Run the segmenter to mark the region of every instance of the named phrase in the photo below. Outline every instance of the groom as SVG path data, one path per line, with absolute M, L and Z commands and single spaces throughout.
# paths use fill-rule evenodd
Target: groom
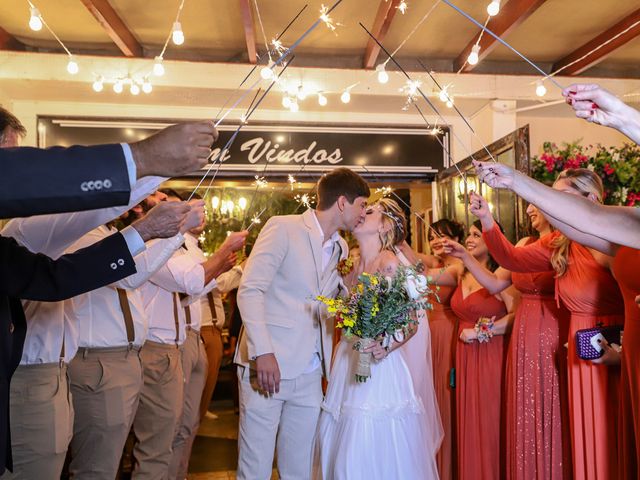
M 317 189 L 317 210 L 308 210 L 302 215 L 277 216 L 269 219 L 258 237 L 243 274 L 237 297 L 244 327 L 235 357 L 238 368 L 240 399 L 239 454 L 237 478 L 244 480 L 268 480 L 271 476 L 274 446 L 277 452 L 277 462 L 280 478 L 284 480 L 302 480 L 310 477 L 312 449 L 322 398 L 321 377 L 328 377 L 332 351 L 333 325 L 322 318 L 317 295 L 332 297 L 338 293 L 340 281 L 336 268 L 338 261 L 347 256 L 348 247 L 338 233 L 340 229 L 351 230 L 364 220 L 367 199 L 370 193 L 367 183 L 357 174 L 346 168 L 339 168 L 321 177 Z

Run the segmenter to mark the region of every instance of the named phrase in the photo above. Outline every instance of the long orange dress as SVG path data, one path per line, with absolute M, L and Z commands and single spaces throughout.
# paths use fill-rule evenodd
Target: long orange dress
M 590 251 L 583 246 L 571 241 L 568 257 L 568 267 L 566 273 L 556 281 L 556 294 L 571 313 L 568 341 L 568 399 L 573 472 L 576 479 L 593 480 L 618 480 L 616 427 L 618 423 L 620 368 L 609 367 L 582 360 L 577 355 L 575 341 L 575 331 L 598 326 L 619 325 L 624 323 L 623 299 L 618 286 L 609 270 L 598 264 Z M 500 265 L 514 272 L 548 271 L 551 267 L 552 250 L 549 244 L 557 234 L 548 235 L 534 244 L 518 248 L 514 247 L 496 227 L 482 233 L 492 256 Z
M 564 308 L 557 306 L 554 296 L 555 286 L 555 272 L 549 271 L 536 273 L 512 273 L 512 283 L 520 293 L 521 300 L 516 310 L 508 351 L 505 380 L 506 414 L 506 478 L 516 480 L 558 480 L 570 478 L 571 459 L 568 432 L 568 416 L 566 370 L 566 350 L 563 346 L 566 340 L 569 324 L 569 312 Z
M 624 300 L 625 308 L 625 326 L 624 330 L 621 372 L 620 401 L 619 455 L 620 465 L 620 478 L 627 480 L 637 480 L 640 476 L 640 408 L 640 308 L 635 302 L 635 297 L 640 294 L 640 251 L 621 246 L 614 260 L 613 268 L 614 274 L 620 286 Z
M 506 342 L 503 335 L 495 336 L 487 343 L 473 342 L 469 344 L 458 341 L 456 349 L 456 392 L 458 480 L 500 480 L 502 472 L 501 453 L 503 451 L 501 437 L 503 402 L 502 393 Z M 506 315 L 507 311 L 504 303 L 483 288 L 474 292 L 463 298 L 462 289 L 459 284 L 451 299 L 451 306 L 459 321 L 458 335 L 464 328 L 473 328 L 479 318 L 496 316 L 496 320 Z
M 455 444 L 454 427 L 455 398 L 451 384 L 451 372 L 455 364 L 454 350 L 458 320 L 450 306 L 451 297 L 455 289 L 452 287 L 440 286 L 437 292 L 428 298 L 433 307 L 428 315 L 431 334 L 431 346 L 435 392 L 441 417 L 444 433 L 443 440 L 436 459 L 440 480 L 452 480 L 455 461 L 454 448 Z

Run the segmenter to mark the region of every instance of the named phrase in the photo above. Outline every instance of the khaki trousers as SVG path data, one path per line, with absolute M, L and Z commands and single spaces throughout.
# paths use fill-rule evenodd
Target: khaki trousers
M 60 480 L 68 446 L 71 439 L 73 427 L 73 408 L 70 397 L 66 364 L 55 364 L 20 365 L 13 376 L 10 388 L 11 427 L 14 473 L 7 472 L 1 476 L 2 480 L 9 479 L 42 480 Z
M 205 386 L 203 392 L 200 407 L 200 420 L 202 420 L 209 407 L 217 381 L 223 355 L 223 345 L 221 331 L 216 327 L 211 325 L 202 327 L 201 334 L 208 362 L 208 369 Z
M 163 344 L 147 341 L 141 349 L 141 357 L 143 373 L 143 383 L 138 408 L 134 417 L 133 429 L 137 440 L 133 453 L 135 464 L 131 479 L 165 480 L 169 478 L 169 465 L 172 453 L 172 444 L 178 420 L 182 413 L 184 379 L 181 362 L 181 350 L 174 345 Z
M 303 374 L 293 379 L 281 379 L 280 392 L 270 397 L 258 392 L 255 371 L 242 367 L 238 367 L 238 375 L 240 394 L 239 454 L 237 476 L 237 480 L 269 480 L 272 474 L 273 454 L 276 447 L 279 478 L 283 480 L 300 480 L 309 479 L 311 475 L 312 448 L 322 399 L 321 376 L 321 367 L 308 374 Z
M 199 414 L 199 408 L 207 372 L 207 361 L 205 349 L 199 333 L 194 330 L 188 330 L 182 354 L 182 366 L 184 374 L 184 399 L 182 417 L 178 423 L 178 427 L 172 446 L 173 452 L 169 472 L 169 479 L 184 480 L 187 476 L 191 449 L 196 436 L 200 421 Z
M 75 415 L 74 422 L 74 433 L 70 448 L 71 452 L 71 462 L 69 468 L 70 478 L 85 480 L 112 480 L 116 477 L 122 452 L 135 415 L 143 382 L 142 377 L 142 368 L 138 349 L 120 348 L 81 349 L 69 365 L 69 373 Z

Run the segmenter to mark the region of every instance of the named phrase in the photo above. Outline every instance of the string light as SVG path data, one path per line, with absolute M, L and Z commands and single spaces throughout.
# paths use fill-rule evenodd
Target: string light
M 40 31 L 43 25 L 40 13 L 38 9 L 34 6 L 30 6 L 30 14 L 29 27 L 34 31 Z
M 542 97 L 547 93 L 547 89 L 546 88 L 541 80 L 540 80 L 536 82 L 536 91 L 535 89 L 536 94 L 538 97 Z
M 385 63 L 380 63 L 376 68 L 378 82 L 382 84 L 386 84 L 389 80 L 389 76 L 385 69 Z
M 244 197 L 240 197 L 238 201 L 238 206 L 239 206 L 241 210 L 245 210 L 247 206 L 247 199 Z
M 499 13 L 500 9 L 500 5 L 501 1 L 499 0 L 492 0 L 490 4 L 487 7 L 487 12 L 489 16 L 495 16 Z
M 159 56 L 156 56 L 154 60 L 153 73 L 157 76 L 163 76 L 165 72 L 165 69 L 163 63 L 163 57 Z
M 95 92 L 99 92 L 103 91 L 104 86 L 103 84 L 104 80 L 102 77 L 98 77 L 93 83 L 92 87 Z
M 290 97 L 288 96 L 284 96 L 282 102 L 283 107 L 289 109 L 290 109 L 292 103 Z
M 296 94 L 297 98 L 300 100 L 305 100 L 307 96 L 307 93 L 302 84 L 301 83 L 298 87 Z
M 297 113 L 299 110 L 299 106 L 296 99 L 294 99 L 292 100 L 289 108 L 292 113 Z
M 347 89 L 343 91 L 340 98 L 342 102 L 342 103 L 347 104 L 349 103 L 351 99 L 351 95 L 349 91 L 349 89 Z
M 132 82 L 130 89 L 130 93 L 135 96 L 136 94 L 137 96 L 140 92 L 140 88 L 136 83 Z
M 177 21 L 173 23 L 172 32 L 172 40 L 174 44 L 178 46 L 183 44 L 185 40 L 184 34 L 181 27 L 181 22 Z
M 122 93 L 123 89 L 123 83 L 119 80 L 115 82 L 113 88 L 114 92 L 118 94 Z
M 75 59 L 76 58 L 71 55 L 70 54 L 69 59 L 67 66 L 67 70 L 70 74 L 74 75 L 78 73 L 79 71 L 79 67 Z
M 475 44 L 472 48 L 472 49 L 467 59 L 467 62 L 471 65 L 475 65 L 478 63 L 479 59 L 479 53 L 481 48 L 479 44 Z
M 269 80 L 273 78 L 274 74 L 273 69 L 274 63 L 269 61 L 269 65 L 262 68 L 260 72 L 261 77 L 265 80 Z
M 318 102 L 320 106 L 326 106 L 328 102 L 327 98 L 322 93 L 318 93 Z
M 146 94 L 148 94 L 152 92 L 153 87 L 148 78 L 145 78 L 142 85 L 142 91 Z
M 408 5 L 406 1 L 402 0 L 400 3 L 396 8 L 403 14 L 405 14 L 406 10 L 408 9 Z

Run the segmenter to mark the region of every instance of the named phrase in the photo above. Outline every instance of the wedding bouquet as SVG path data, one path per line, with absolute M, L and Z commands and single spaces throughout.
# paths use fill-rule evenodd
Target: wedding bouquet
M 416 324 L 415 310 L 431 308 L 424 298 L 430 293 L 426 277 L 417 272 L 416 267 L 399 266 L 393 278 L 376 274 L 362 273 L 358 278 L 358 282 L 353 288 L 350 296 L 343 298 L 329 298 L 318 295 L 317 299 L 325 304 L 329 313 L 334 314 L 337 328 L 342 329 L 345 338 L 358 337 L 354 344 L 354 349 L 360 352 L 358 364 L 355 375 L 356 381 L 364 382 L 371 376 L 370 365 L 372 355 L 364 350 L 375 342 L 382 341 L 389 345 L 394 336 L 404 335 L 405 330 Z

